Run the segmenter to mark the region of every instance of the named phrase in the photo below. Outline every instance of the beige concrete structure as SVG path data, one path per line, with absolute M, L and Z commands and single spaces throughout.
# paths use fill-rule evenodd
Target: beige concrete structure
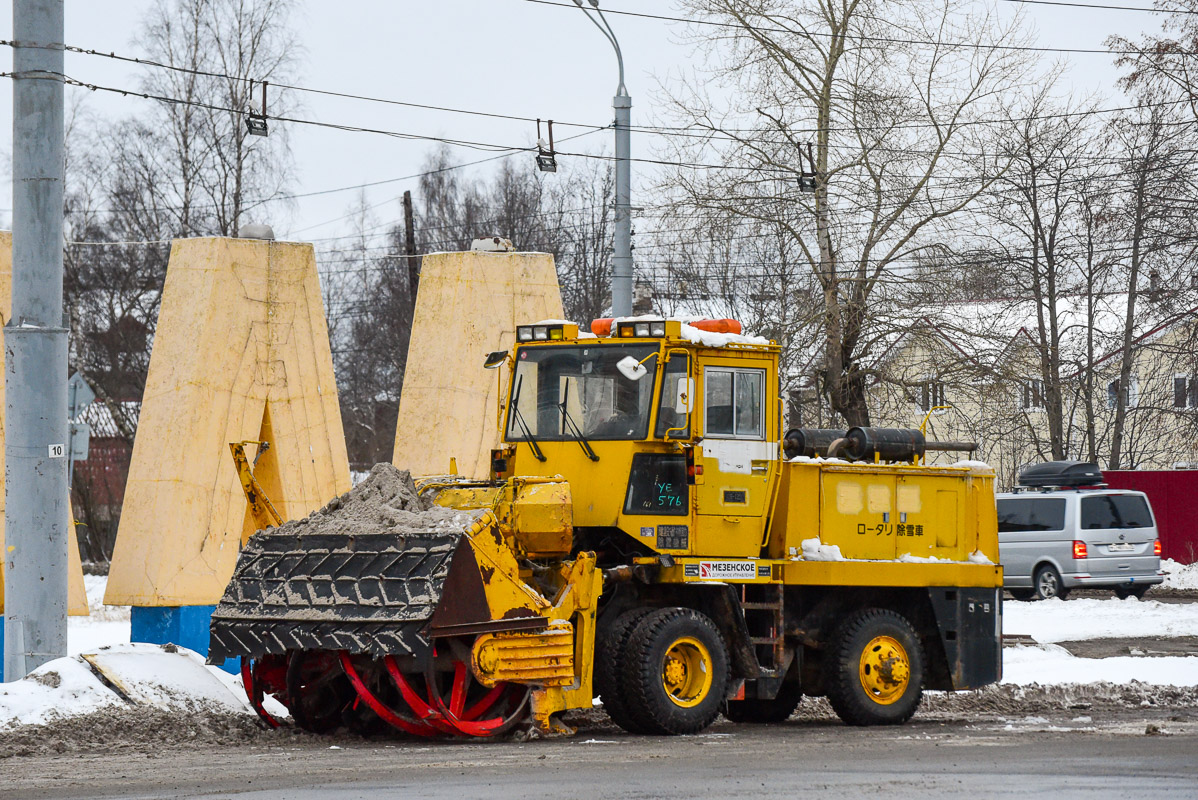
M 516 326 L 563 316 L 561 297 L 552 255 L 540 253 L 470 251 L 432 254 L 423 257 L 419 290 L 398 417 L 393 463 L 418 475 L 446 474 L 453 457 L 461 475 L 484 479 L 489 473 L 490 451 L 499 444 L 497 420 L 501 379 L 507 381 L 508 369 L 485 370 L 482 365 L 487 352 L 512 348 Z
M 312 245 L 241 239 L 205 238 L 173 243 L 105 602 L 143 606 L 211 605 L 218 601 L 232 572 L 240 545 L 254 531 L 228 448 L 230 441 L 267 440 L 271 446 L 256 466 L 259 478 L 284 519 L 303 516 L 351 487 L 327 328 Z
M 72 540 L 68 551 L 69 587 L 68 614 L 75 616 L 87 616 L 89 612 L 84 587 L 79 550 L 76 542 Z M 8 324 L 11 310 L 12 269 L 12 236 L 10 232 L 0 231 L 0 326 Z M 0 553 L 8 553 L 4 537 L 4 521 L 5 499 L 3 490 L 5 447 L 5 390 L 4 381 L 0 379 Z M 4 564 L 7 558 L 0 558 L 0 614 L 4 613 Z M 68 500 L 67 513 L 72 516 L 71 506 Z

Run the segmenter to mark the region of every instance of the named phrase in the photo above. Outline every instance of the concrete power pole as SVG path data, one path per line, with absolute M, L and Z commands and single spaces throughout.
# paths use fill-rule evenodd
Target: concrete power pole
M 14 0 L 13 127 L 13 249 L 12 316 L 4 330 L 6 395 L 6 466 L 4 679 L 19 680 L 30 670 L 67 653 L 68 547 L 74 545 L 67 517 L 67 333 L 63 324 L 64 62 L 64 0 Z
M 618 316 L 631 316 L 633 306 L 633 260 L 632 256 L 630 120 L 632 103 L 623 83 L 622 57 L 621 60 L 621 79 L 617 95 L 612 99 L 615 112 L 615 213 L 612 289 L 613 315 Z
M 622 52 L 614 32 L 599 7 L 599 0 L 587 0 L 598 19 L 594 18 L 582 0 L 573 0 L 590 21 L 597 26 L 614 48 L 617 58 L 619 73 L 619 81 L 613 104 L 615 116 L 615 200 L 614 252 L 611 282 L 613 316 L 631 316 L 633 307 L 633 270 L 631 216 L 631 165 L 630 126 L 632 102 L 625 85 L 625 73 Z

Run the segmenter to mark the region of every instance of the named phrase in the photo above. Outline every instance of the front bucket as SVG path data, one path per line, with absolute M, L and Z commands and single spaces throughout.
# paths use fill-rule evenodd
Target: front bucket
M 430 622 L 441 603 L 448 583 L 455 595 L 447 608 L 454 627 L 488 622 L 490 617 L 478 569 L 469 541 L 464 532 L 432 529 L 422 531 L 363 533 L 343 535 L 294 533 L 265 530 L 253 535 L 239 556 L 234 575 L 212 616 L 209 661 L 217 664 L 230 657 L 254 658 L 296 650 L 344 651 L 350 654 L 409 655 L 425 661 L 431 653 Z

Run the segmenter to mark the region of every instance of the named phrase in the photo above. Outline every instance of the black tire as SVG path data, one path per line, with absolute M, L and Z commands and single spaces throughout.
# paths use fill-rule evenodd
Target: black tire
M 1151 587 L 1147 585 L 1131 586 L 1123 586 L 1115 587 L 1114 591 L 1116 596 L 1120 599 L 1126 599 L 1133 596 L 1139 599 L 1143 599 Z
M 908 620 L 894 611 L 872 608 L 853 613 L 834 630 L 825 654 L 824 681 L 829 701 L 841 720 L 850 725 L 895 725 L 904 723 L 917 711 L 922 695 L 925 659 L 917 634 Z M 877 660 L 892 671 L 889 677 L 877 667 Z
M 767 700 L 761 699 L 727 700 L 722 714 L 729 720 L 738 723 L 750 723 L 769 724 L 785 722 L 794 713 L 802 698 L 802 689 L 800 684 L 795 681 L 782 684 L 775 698 Z
M 1008 589 L 1009 592 L 1014 600 L 1019 601 L 1031 601 L 1035 596 L 1035 589 Z
M 628 710 L 627 692 L 622 683 L 622 670 L 627 643 L 636 625 L 653 611 L 650 607 L 628 611 L 620 615 L 612 624 L 601 629 L 597 638 L 594 671 L 594 690 L 601 698 L 604 710 L 615 724 L 629 733 L 644 733 Z
M 1033 582 L 1034 586 L 1033 590 L 1035 599 L 1042 600 L 1057 598 L 1063 600 L 1067 598 L 1069 591 L 1064 585 L 1059 572 L 1050 564 L 1042 564 L 1035 572 Z
M 715 624 L 705 615 L 692 609 L 676 607 L 657 610 L 644 617 L 634 628 L 625 649 L 622 676 L 627 692 L 628 709 L 639 731 L 661 735 L 693 734 L 704 730 L 718 717 L 726 695 L 729 678 L 729 660 L 724 639 Z

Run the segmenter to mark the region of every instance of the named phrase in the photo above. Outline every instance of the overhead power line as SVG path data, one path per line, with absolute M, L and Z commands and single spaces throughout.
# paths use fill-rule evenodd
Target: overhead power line
M 1004 2 L 1021 4 L 1057 6 L 1106 10 L 1131 11 L 1165 14 L 1198 15 L 1198 11 L 1182 9 L 1176 9 L 1162 10 L 1150 7 L 1114 5 L 1074 2 L 1066 2 L 1062 0 L 1004 0 Z
M 605 8 L 604 13 L 654 20 L 753 32 L 815 37 L 873 43 L 929 46 L 939 49 L 965 49 L 1016 52 L 1041 52 L 1079 54 L 1124 55 L 1141 55 L 1140 50 L 1120 50 L 1093 48 L 1073 48 L 1027 45 L 992 44 L 973 42 L 948 42 L 847 33 L 843 34 L 808 30 L 798 31 L 782 27 L 755 25 L 704 19 L 689 19 L 665 15 Z M 554 0 L 522 0 L 531 3 L 560 8 L 574 9 L 574 3 Z M 1190 51 L 1182 51 L 1171 55 L 1196 55 Z

